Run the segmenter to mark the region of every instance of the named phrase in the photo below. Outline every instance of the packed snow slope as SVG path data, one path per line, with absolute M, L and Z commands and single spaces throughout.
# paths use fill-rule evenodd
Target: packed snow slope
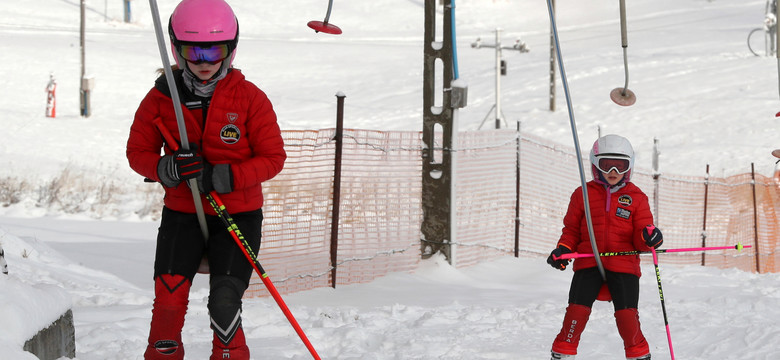
M 601 127 L 602 133 L 619 133 L 631 139 L 638 153 L 638 166 L 650 169 L 654 137 L 658 139 L 661 152 L 660 171 L 669 174 L 703 175 L 707 163 L 712 165 L 713 176 L 748 172 L 752 161 L 760 174 L 772 175 L 774 161 L 770 154 L 778 145 L 780 99 L 775 57 L 754 57 L 745 45 L 749 30 L 763 25 L 765 0 L 638 0 L 627 3 L 629 86 L 639 99 L 632 107 L 621 107 L 609 100 L 609 91 L 625 84 L 617 1 L 609 0 L 557 0 L 557 21 L 576 123 L 583 144 L 591 144 Z M 122 1 L 86 0 L 85 73 L 96 80 L 91 96 L 91 117 L 79 117 L 80 50 L 79 43 L 79 1 L 18 0 L 4 4 L 0 19 L 5 90 L 0 102 L 4 140 L 0 146 L 0 161 L 5 173 L 31 177 L 61 171 L 64 167 L 137 180 L 127 167 L 123 152 L 129 126 L 139 101 L 151 87 L 161 63 L 147 1 L 131 1 L 133 23 L 122 23 Z M 266 1 L 231 0 L 240 22 L 241 34 L 235 65 L 267 92 L 273 102 L 283 129 L 314 129 L 335 127 L 335 94 L 341 90 L 346 96 L 345 127 L 384 130 L 422 130 L 423 0 L 335 1 L 329 21 L 343 29 L 343 35 L 317 34 L 305 25 L 309 20 L 322 20 L 327 9 L 327 0 Z M 469 47 L 478 38 L 493 44 L 495 28 L 501 28 L 502 44 L 510 46 L 519 38 L 532 50 L 526 54 L 504 49 L 503 58 L 508 62 L 508 74 L 501 78 L 501 108 L 509 128 L 522 121 L 522 130 L 568 145 L 573 144 L 568 114 L 559 80 L 555 113 L 549 111 L 549 19 L 545 0 L 460 0 L 455 4 L 460 79 L 468 84 L 468 106 L 459 112 L 459 130 L 476 130 L 487 116 L 486 128 L 494 122 L 490 110 L 495 102 L 495 50 Z M 57 79 L 57 119 L 44 118 L 45 88 L 52 71 Z M 164 23 L 178 1 L 158 2 Z
M 540 258 L 504 258 L 467 268 L 454 269 L 440 256 L 422 262 L 414 272 L 390 274 L 371 283 L 318 289 L 284 296 L 285 301 L 323 359 L 405 360 L 414 359 L 476 360 L 481 359 L 529 360 L 548 358 L 550 346 L 561 325 L 572 271 L 555 271 Z M 75 317 L 77 360 L 142 360 L 151 316 L 152 288 L 151 274 L 156 224 L 49 218 L 0 217 L 0 238 L 9 256 L 10 276 L 0 276 L 0 309 L 24 308 L 32 299 L 18 299 L 6 290 L 32 286 L 62 303 L 60 292 L 69 292 Z M 662 254 L 659 261 L 663 288 L 675 355 L 679 359 L 765 360 L 776 359 L 780 312 L 780 275 L 750 273 L 695 266 L 664 266 L 664 258 L 672 254 Z M 246 299 L 243 310 L 244 327 L 254 359 L 311 359 L 310 355 L 272 299 Z M 651 257 L 643 257 L 639 314 L 655 360 L 670 358 L 660 301 Z M 581 342 L 578 359 L 623 359 L 622 342 L 616 330 L 611 303 L 597 302 Z M 211 335 L 206 305 L 207 291 L 204 277 L 196 277 L 183 334 L 187 358 L 204 359 L 209 356 Z M 20 350 L 27 325 L 10 334 L 5 315 L 0 321 L 0 359 L 35 360 Z M 33 322 L 52 309 L 27 307 L 26 316 Z

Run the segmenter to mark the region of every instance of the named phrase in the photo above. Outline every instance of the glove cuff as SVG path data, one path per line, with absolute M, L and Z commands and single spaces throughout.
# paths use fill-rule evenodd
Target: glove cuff
M 567 246 L 559 243 L 558 248 L 561 249 L 561 254 L 568 254 L 574 252 Z
M 212 177 L 213 187 L 216 192 L 222 194 L 229 193 L 233 191 L 233 176 L 232 172 L 230 168 L 230 164 L 219 164 L 215 165 L 214 164 Z

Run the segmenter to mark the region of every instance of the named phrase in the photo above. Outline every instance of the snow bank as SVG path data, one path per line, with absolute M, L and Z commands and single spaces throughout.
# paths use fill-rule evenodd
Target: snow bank
M 9 276 L 0 276 L 0 322 L 0 359 L 37 359 L 31 354 L 21 350 L 25 342 L 60 318 L 72 305 L 70 294 L 60 285 L 49 281 L 51 272 L 56 268 L 46 264 L 54 260 L 49 255 L 54 254 L 46 245 L 33 239 L 28 242 L 0 229 L 0 238 L 9 263 Z

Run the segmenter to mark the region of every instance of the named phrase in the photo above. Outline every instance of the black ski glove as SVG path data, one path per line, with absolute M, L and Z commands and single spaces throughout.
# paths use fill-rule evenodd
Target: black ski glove
M 199 191 L 202 193 L 208 194 L 212 191 L 222 194 L 233 192 L 233 175 L 229 164 L 222 164 L 212 165 L 206 162 L 200 175 L 197 179 Z
M 165 187 L 176 187 L 182 181 L 198 177 L 202 172 L 204 165 L 203 159 L 197 151 L 197 147 L 195 143 L 190 143 L 190 149 L 186 150 L 181 148 L 171 155 L 165 155 L 159 160 L 157 168 L 158 176 Z
M 564 254 L 573 253 L 570 249 L 560 244 L 557 248 L 552 251 L 550 255 L 547 259 L 547 263 L 551 265 L 554 268 L 562 271 L 566 269 L 567 266 L 571 259 L 560 259 L 556 260 L 552 257 L 559 257 Z
M 652 225 L 648 225 L 643 229 L 642 234 L 645 244 L 649 247 L 658 249 L 663 243 L 663 238 L 662 234 L 659 229 Z

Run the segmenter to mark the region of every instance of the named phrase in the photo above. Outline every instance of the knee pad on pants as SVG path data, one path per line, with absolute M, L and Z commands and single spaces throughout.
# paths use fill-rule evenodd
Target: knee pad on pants
M 240 279 L 232 276 L 223 275 L 219 276 L 212 276 L 208 304 L 208 308 L 211 320 L 211 326 L 215 334 L 220 341 L 225 344 L 229 344 L 241 326 L 241 307 L 242 303 L 241 299 L 246 288 L 246 284 Z

